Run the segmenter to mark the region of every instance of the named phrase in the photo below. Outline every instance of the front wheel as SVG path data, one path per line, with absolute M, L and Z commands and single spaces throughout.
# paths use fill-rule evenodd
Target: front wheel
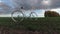
M 37 20 L 37 16 L 38 16 L 35 12 L 31 12 L 29 17 L 33 20 Z
M 17 11 L 11 13 L 11 17 L 14 22 L 19 22 L 23 21 L 24 17 L 24 16 L 23 12 Z

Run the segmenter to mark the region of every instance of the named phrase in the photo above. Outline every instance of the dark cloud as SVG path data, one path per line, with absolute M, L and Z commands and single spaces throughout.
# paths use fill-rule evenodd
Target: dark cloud
M 0 14 L 5 14 L 3 13 L 7 14 L 9 13 L 10 9 L 11 7 L 7 5 L 4 3 L 0 3 Z M 7 13 L 7 12 L 8 12 L 8 13 Z
M 25 10 L 26 9 L 32 9 L 33 6 L 35 9 L 46 9 L 46 7 L 52 9 L 52 8 L 56 8 L 60 7 L 60 0 L 49 0 L 51 1 L 51 5 L 49 6 L 45 6 L 41 4 L 41 1 L 43 0 L 12 0 L 13 4 L 17 7 L 18 6 L 23 6 Z

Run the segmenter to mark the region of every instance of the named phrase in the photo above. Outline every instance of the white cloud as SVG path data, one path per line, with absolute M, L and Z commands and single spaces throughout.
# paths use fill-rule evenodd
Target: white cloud
M 51 11 L 55 11 L 59 13 L 60 15 L 60 8 L 55 8 L 57 9 L 51 9 Z
M 27 16 L 29 16 L 29 14 L 33 11 L 39 16 L 36 17 L 44 17 L 44 14 L 45 10 L 29 10 L 28 10 L 23 13 Z M 11 17 L 11 14 L 1 14 L 0 17 Z M 16 14 L 15 13 L 15 15 L 16 15 Z

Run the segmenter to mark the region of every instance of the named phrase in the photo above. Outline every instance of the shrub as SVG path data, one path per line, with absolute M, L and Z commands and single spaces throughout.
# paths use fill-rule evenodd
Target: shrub
M 47 17 L 58 17 L 59 15 L 60 14 L 55 11 L 45 11 L 44 16 Z

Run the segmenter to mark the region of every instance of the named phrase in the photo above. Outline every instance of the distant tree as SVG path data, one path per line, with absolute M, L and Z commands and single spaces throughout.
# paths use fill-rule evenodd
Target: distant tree
M 44 16 L 47 17 L 58 17 L 59 15 L 60 14 L 55 11 L 45 11 Z

